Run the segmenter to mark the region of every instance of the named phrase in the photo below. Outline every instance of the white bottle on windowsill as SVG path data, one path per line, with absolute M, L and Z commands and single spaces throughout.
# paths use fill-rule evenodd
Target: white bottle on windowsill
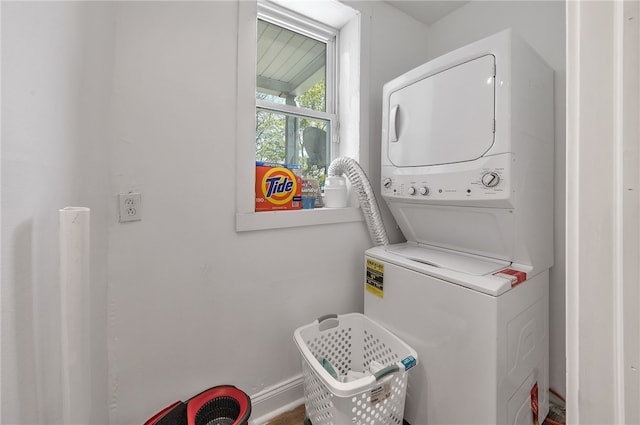
M 324 205 L 328 208 L 343 208 L 348 206 L 348 190 L 345 176 L 330 176 L 326 178 L 324 190 Z

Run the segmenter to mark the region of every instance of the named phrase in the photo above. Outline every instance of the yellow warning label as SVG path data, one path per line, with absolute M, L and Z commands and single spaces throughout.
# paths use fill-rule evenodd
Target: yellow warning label
M 365 287 L 367 291 L 383 299 L 384 291 L 384 264 L 369 258 L 366 258 L 366 278 Z

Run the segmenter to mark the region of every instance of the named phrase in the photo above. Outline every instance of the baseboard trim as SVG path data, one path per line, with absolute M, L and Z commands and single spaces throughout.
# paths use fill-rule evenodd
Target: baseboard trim
M 280 414 L 290 410 L 304 403 L 303 380 L 302 373 L 268 388 L 266 388 L 254 395 L 250 396 L 252 405 L 252 414 L 248 425 L 263 425 Z

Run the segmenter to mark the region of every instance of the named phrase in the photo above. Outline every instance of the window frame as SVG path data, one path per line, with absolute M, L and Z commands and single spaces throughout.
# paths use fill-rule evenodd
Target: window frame
M 259 15 L 259 8 L 266 6 L 272 9 L 286 9 L 288 14 L 303 14 L 298 10 L 291 10 L 282 8 L 272 2 L 260 1 L 242 1 L 238 3 L 237 109 L 236 124 L 236 232 L 363 221 L 362 215 L 356 202 L 345 208 L 322 208 L 306 210 L 255 212 L 255 121 L 258 102 L 255 94 L 256 90 L 257 22 Z M 333 10 L 339 13 L 327 19 L 325 15 L 319 19 L 310 21 L 320 26 L 326 26 L 319 21 L 330 23 L 327 26 L 336 28 L 335 56 L 343 55 L 341 44 L 345 41 L 351 52 L 349 65 L 340 69 L 336 66 L 331 67 L 336 73 L 332 95 L 335 106 L 336 119 L 332 123 L 332 157 L 347 154 L 357 160 L 360 148 L 358 135 L 361 127 L 367 134 L 366 123 L 360 123 L 360 105 L 364 100 L 360 99 L 360 71 L 361 13 L 337 1 L 324 1 L 334 7 L 321 7 L 322 11 Z M 348 146 L 341 142 L 339 123 L 346 111 L 349 124 L 346 128 L 350 142 Z M 303 116 L 313 117 L 314 111 L 302 107 Z M 349 96 L 348 107 L 339 111 L 339 105 L 345 102 L 345 96 Z M 349 36 L 343 40 L 341 34 L 347 26 Z M 346 75 L 338 84 L 337 74 Z M 296 2 L 291 2 L 292 9 L 296 9 Z M 355 94 L 359 95 L 356 103 L 353 98 Z M 285 4 L 287 0 L 275 0 Z M 340 22 L 336 25 L 332 25 L 336 21 Z
M 257 1 L 257 18 L 324 43 L 326 47 L 325 82 L 325 111 L 318 111 L 256 99 L 257 108 L 326 120 L 332 122 L 332 134 L 335 134 L 333 126 L 338 122 L 337 90 L 338 84 L 338 71 L 337 46 L 339 42 L 339 30 L 328 26 L 292 11 L 283 8 L 273 3 L 265 1 Z
M 262 110 L 291 115 L 302 118 L 309 118 L 327 121 L 330 127 L 330 145 L 329 150 L 331 154 L 329 161 L 335 159 L 339 153 L 339 120 L 337 96 L 337 88 L 339 84 L 337 69 L 339 65 L 336 46 L 339 45 L 339 30 L 323 24 L 310 18 L 267 1 L 257 1 L 257 19 L 262 20 L 321 42 L 326 45 L 325 58 L 325 111 L 321 111 L 259 99 L 256 99 L 256 111 Z

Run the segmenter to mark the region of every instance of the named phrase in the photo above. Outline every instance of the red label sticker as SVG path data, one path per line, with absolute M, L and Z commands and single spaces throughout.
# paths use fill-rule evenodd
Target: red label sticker
M 533 417 L 533 424 L 535 425 L 539 425 L 539 418 L 538 420 L 539 413 L 539 409 L 538 404 L 539 400 L 538 391 L 538 386 L 537 381 L 532 388 L 530 392 L 531 406 Z
M 492 274 L 493 275 L 507 279 L 511 281 L 511 286 L 514 287 L 519 284 L 525 281 L 527 277 L 525 272 L 512 269 L 506 268 Z

